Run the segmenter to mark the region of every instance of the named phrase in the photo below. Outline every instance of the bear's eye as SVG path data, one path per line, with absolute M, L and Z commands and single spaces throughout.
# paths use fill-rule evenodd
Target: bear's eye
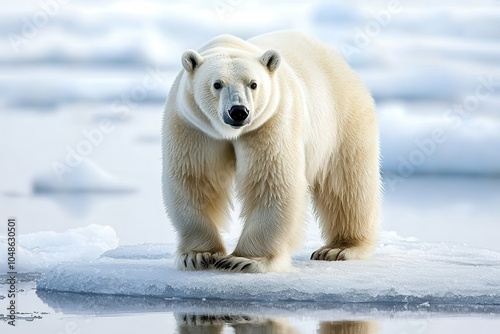
M 257 83 L 253 82 L 252 84 L 251 82 L 250 88 L 254 90 L 257 88 Z
M 222 86 L 220 82 L 215 82 L 213 85 L 214 89 L 218 90 L 222 88 Z

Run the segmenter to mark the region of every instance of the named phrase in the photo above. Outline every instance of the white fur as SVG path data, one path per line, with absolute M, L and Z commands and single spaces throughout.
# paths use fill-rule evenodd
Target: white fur
M 378 129 L 373 101 L 369 93 L 356 75 L 339 55 L 315 39 L 297 32 L 276 32 L 255 37 L 247 41 L 226 35 L 215 38 L 197 51 L 189 50 L 181 57 L 184 68 L 174 82 L 165 107 L 163 130 L 163 193 L 168 216 L 178 232 L 179 267 L 183 269 L 216 269 L 249 272 L 263 272 L 287 270 L 292 252 L 299 246 L 302 235 L 308 196 L 312 195 L 316 213 L 321 223 L 326 244 L 312 255 L 313 260 L 341 260 L 365 258 L 370 254 L 378 228 L 380 191 Z M 234 252 L 228 256 L 219 232 L 226 222 L 233 185 L 243 205 L 244 229 Z M 225 123 L 231 105 L 243 105 L 249 110 L 248 123 L 237 129 Z M 221 82 L 220 89 L 214 89 L 214 82 Z M 257 85 L 256 89 L 251 88 L 254 81 Z

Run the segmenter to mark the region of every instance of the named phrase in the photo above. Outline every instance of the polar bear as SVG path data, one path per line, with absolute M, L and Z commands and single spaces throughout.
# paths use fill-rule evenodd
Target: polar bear
M 378 128 L 373 99 L 358 77 L 337 53 L 317 40 L 298 32 L 282 31 L 262 35 L 246 40 L 228 35 L 217 36 L 197 51 L 186 50 L 181 59 L 183 68 L 175 80 L 169 93 L 164 111 L 162 142 L 163 176 L 163 196 L 167 214 L 178 234 L 178 265 L 180 269 L 192 270 L 215 269 L 234 272 L 266 272 L 288 270 L 292 253 L 300 244 L 310 197 L 321 225 L 326 244 L 312 254 L 311 259 L 333 261 L 366 258 L 371 252 L 378 229 L 380 189 Z M 241 201 L 243 229 L 234 251 L 228 255 L 220 233 L 227 221 L 233 190 Z

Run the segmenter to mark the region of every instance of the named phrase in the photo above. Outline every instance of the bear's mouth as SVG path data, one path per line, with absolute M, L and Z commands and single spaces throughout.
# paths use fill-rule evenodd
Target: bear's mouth
M 246 125 L 248 123 L 243 123 L 245 124 L 228 124 L 231 128 L 235 129 L 239 129 Z
M 235 129 L 239 129 L 244 126 L 248 124 L 250 122 L 250 118 L 246 118 L 243 120 L 236 120 L 232 118 L 226 113 L 224 113 L 223 118 L 224 123 Z

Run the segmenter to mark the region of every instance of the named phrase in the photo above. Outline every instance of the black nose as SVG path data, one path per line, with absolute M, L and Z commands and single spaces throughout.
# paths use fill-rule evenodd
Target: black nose
M 234 121 L 238 122 L 242 122 L 247 118 L 249 114 L 248 110 L 245 106 L 241 105 L 233 105 L 229 111 L 229 115 Z

